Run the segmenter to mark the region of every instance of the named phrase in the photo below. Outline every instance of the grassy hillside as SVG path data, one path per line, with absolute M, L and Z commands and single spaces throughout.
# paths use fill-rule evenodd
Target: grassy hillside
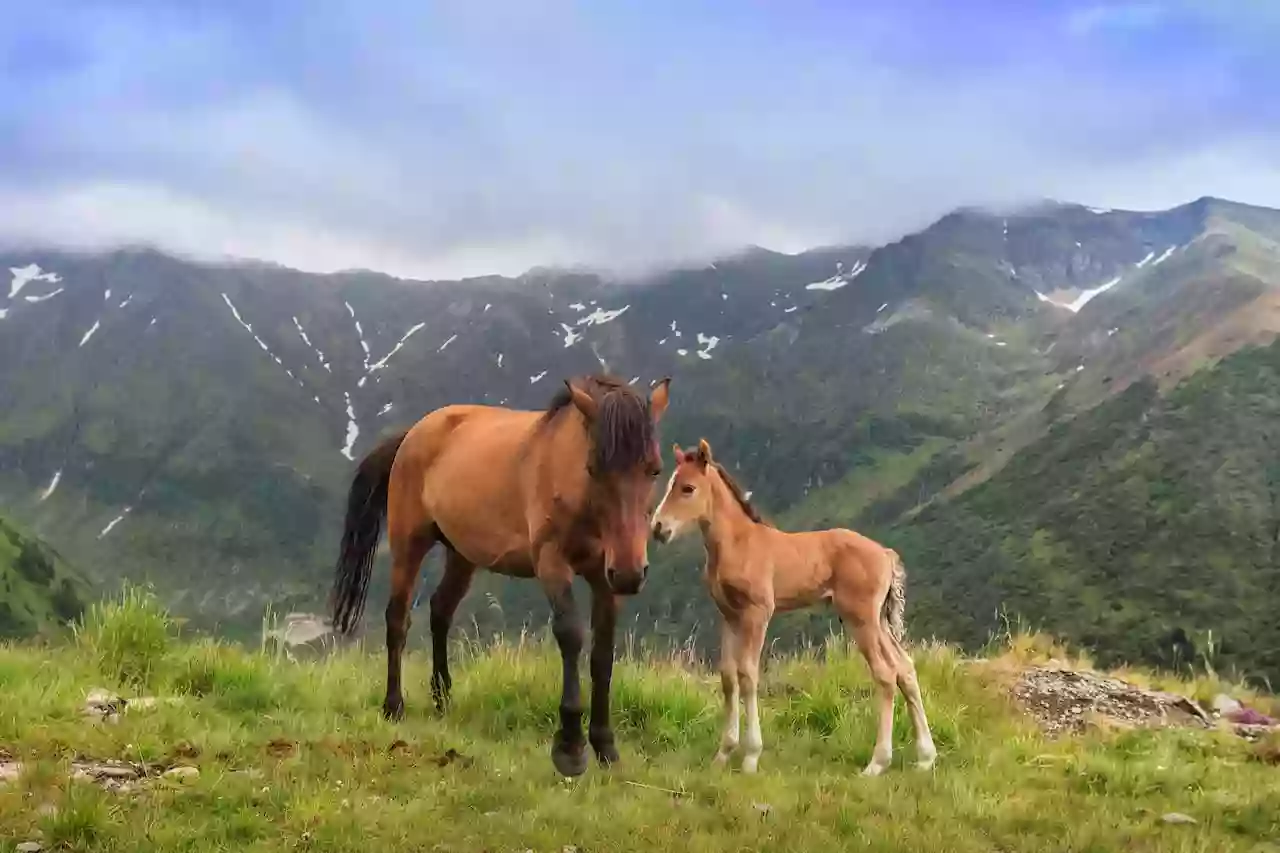
M 1279 343 L 1242 350 L 1196 374 L 1162 397 L 1151 379 L 1136 383 L 1104 404 L 1058 424 L 1016 456 L 997 475 L 953 501 L 930 506 L 911 521 L 882 531 L 913 567 L 914 628 L 976 645 L 1007 611 L 1096 650 L 1105 662 L 1140 661 L 1168 666 L 1185 665 L 1206 654 L 1246 675 L 1280 681 L 1280 622 L 1274 615 L 1280 596 L 1280 350 Z
M 1016 645 L 984 663 L 964 660 L 945 646 L 916 649 L 924 694 L 942 757 L 932 774 L 910 771 L 906 721 L 899 707 L 894 767 L 877 780 L 857 776 L 872 746 L 874 715 L 865 667 L 841 644 L 768 663 L 762 701 L 766 750 L 758 776 L 711 769 L 720 716 L 716 677 L 690 662 L 634 656 L 619 666 L 615 683 L 615 718 L 624 764 L 568 782 L 555 775 L 547 755 L 560 681 L 550 644 L 538 641 L 456 650 L 454 709 L 442 720 L 426 710 L 427 663 L 417 656 L 408 663 L 410 714 L 402 725 L 386 724 L 379 715 L 382 663 L 353 650 L 320 663 L 294 664 L 231 645 L 177 641 L 166 616 L 143 597 L 91 611 L 73 647 L 0 646 L 0 763 L 11 771 L 0 783 L 0 850 L 37 840 L 47 849 L 111 851 L 316 850 L 774 850 L 863 848 L 877 850 L 1269 850 L 1280 828 L 1280 796 L 1267 750 L 1222 731 L 1091 729 L 1081 735 L 1047 739 L 1007 698 L 1007 678 L 1036 654 L 1034 645 Z M 150 775 L 121 790 L 69 779 L 74 761 L 120 759 L 146 765 Z M 152 707 L 128 706 L 113 725 L 84 719 L 79 710 L 95 685 L 161 699 Z M 1224 686 L 1203 677 L 1198 684 L 1167 685 L 1205 695 Z M 1191 816 L 1194 825 L 1163 822 L 1169 811 Z
M 9 521 L 0 516 L 0 638 L 25 637 L 49 631 L 78 617 L 84 608 L 85 583 L 47 545 L 20 531 Z

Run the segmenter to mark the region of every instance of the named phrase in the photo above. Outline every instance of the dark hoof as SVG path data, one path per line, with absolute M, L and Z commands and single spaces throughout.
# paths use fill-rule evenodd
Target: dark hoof
M 589 740 L 601 764 L 607 767 L 619 762 L 620 756 L 615 744 L 614 736 L 611 730 L 604 730 L 603 734 L 593 733 Z
M 619 763 L 620 759 L 620 755 L 615 745 L 611 743 L 596 747 L 596 752 L 598 759 L 603 766 L 608 767 Z
M 391 721 L 397 722 L 403 719 L 405 710 L 403 699 L 401 698 L 392 699 L 388 698 L 384 703 L 382 714 L 384 718 Z
M 562 775 L 568 777 L 576 777 L 585 773 L 588 765 L 587 757 L 584 745 L 579 745 L 575 747 L 567 747 L 558 743 L 552 747 L 552 760 L 557 771 Z

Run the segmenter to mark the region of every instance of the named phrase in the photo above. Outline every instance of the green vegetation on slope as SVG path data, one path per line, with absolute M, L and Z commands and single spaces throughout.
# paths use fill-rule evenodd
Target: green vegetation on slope
M 320 663 L 297 665 L 220 643 L 175 640 L 167 617 L 143 596 L 92 611 L 72 648 L 0 647 L 0 745 L 24 766 L 19 778 L 0 788 L 0 847 L 37 839 L 48 849 L 109 851 L 318 850 L 688 850 L 953 850 L 1262 850 L 1280 829 L 1280 790 L 1252 747 L 1229 733 L 1091 730 L 1087 735 L 1048 740 L 1010 705 L 995 669 L 974 667 L 943 646 L 916 650 L 921 683 L 942 756 L 931 774 L 911 770 L 905 714 L 898 708 L 894 767 L 874 781 L 857 776 L 872 746 L 875 713 L 864 665 L 840 643 L 816 653 L 769 661 L 762 699 L 765 751 L 759 775 L 710 768 L 721 717 L 716 677 L 675 660 L 633 658 L 618 665 L 613 706 L 624 764 L 567 782 L 553 773 L 547 753 L 556 716 L 558 677 L 554 651 L 543 641 L 456 651 L 454 706 L 443 719 L 427 710 L 427 662 L 417 655 L 408 660 L 409 715 L 401 725 L 380 718 L 381 662 L 352 651 Z M 73 756 L 197 767 L 197 778 L 149 778 L 128 794 L 67 780 Z M 114 726 L 89 722 L 78 713 L 94 685 L 177 699 L 148 709 L 127 708 Z M 1160 816 L 1174 810 L 1194 817 L 1195 825 L 1162 824 Z
M 973 645 L 983 642 L 1004 612 L 1015 614 L 1054 634 L 1094 649 L 1103 662 L 1137 661 L 1171 667 L 1188 665 L 1204 654 L 1245 675 L 1280 680 L 1280 624 L 1275 607 L 1280 598 L 1280 344 L 1245 349 L 1196 374 L 1162 397 L 1150 379 L 1136 384 L 1104 404 L 1059 424 L 1018 454 L 997 475 L 951 502 L 930 506 L 915 519 L 883 532 L 886 540 L 901 551 L 911 572 L 912 619 L 916 633 L 933 633 Z
M 78 617 L 84 608 L 85 585 L 46 544 L 21 532 L 7 520 L 0 516 L 0 638 L 19 638 L 52 631 Z

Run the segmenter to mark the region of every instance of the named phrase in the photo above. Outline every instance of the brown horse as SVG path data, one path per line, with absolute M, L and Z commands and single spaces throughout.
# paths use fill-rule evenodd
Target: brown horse
M 747 721 L 742 771 L 755 772 L 763 748 L 757 702 L 759 663 L 769 622 L 774 613 L 803 608 L 829 599 L 852 632 L 878 687 L 880 714 L 876 746 L 863 775 L 877 776 L 889 766 L 892 754 L 892 726 L 895 682 L 906 700 L 916 737 L 919 768 L 932 768 L 937 754 L 925 714 L 913 662 L 902 645 L 905 571 L 896 552 L 846 528 L 793 533 L 781 531 L 763 521 L 734 480 L 713 458 L 710 444 L 703 438 L 695 452 L 673 447 L 678 464 L 652 522 L 655 538 L 666 543 L 696 523 L 701 529 L 707 556 L 705 573 L 710 592 L 722 616 L 721 667 L 725 725 L 715 763 L 724 764 L 739 744 L 739 690 L 744 695 Z
M 585 633 L 573 600 L 572 581 L 578 574 L 592 591 L 591 706 L 589 740 L 602 764 L 619 759 L 609 719 L 609 698 L 619 597 L 639 593 L 646 577 L 650 506 L 662 463 L 655 430 L 668 404 L 669 377 L 658 382 L 647 399 L 616 377 L 601 375 L 568 380 L 543 413 L 479 405 L 450 405 L 431 412 L 406 431 L 384 440 L 360 462 L 351 486 L 331 605 L 335 630 L 350 635 L 360 622 L 384 515 L 392 557 L 391 596 L 386 610 L 387 680 L 384 716 L 402 718 L 401 660 L 410 619 L 410 602 L 424 557 L 437 542 L 447 549 L 443 575 L 429 602 L 433 654 L 432 694 L 438 711 L 445 709 L 451 688 L 446 639 L 454 615 L 478 567 L 511 577 L 538 579 L 551 603 L 553 630 L 564 664 L 559 728 L 551 750 L 554 764 L 562 774 L 575 777 L 587 769 L 578 664 Z

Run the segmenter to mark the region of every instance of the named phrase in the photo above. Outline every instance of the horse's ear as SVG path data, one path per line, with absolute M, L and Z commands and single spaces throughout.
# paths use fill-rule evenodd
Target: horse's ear
M 697 459 L 700 465 L 705 466 L 713 462 L 713 456 L 711 447 L 704 437 L 699 442 L 697 453 Z
M 598 413 L 598 405 L 591 395 L 576 385 L 570 380 L 566 379 L 565 384 L 569 391 L 574 405 L 584 416 L 590 422 L 594 421 Z
M 654 388 L 650 395 L 650 407 L 653 419 L 655 422 L 659 421 L 668 407 L 669 399 L 669 386 L 671 379 L 668 375 L 655 383 Z

